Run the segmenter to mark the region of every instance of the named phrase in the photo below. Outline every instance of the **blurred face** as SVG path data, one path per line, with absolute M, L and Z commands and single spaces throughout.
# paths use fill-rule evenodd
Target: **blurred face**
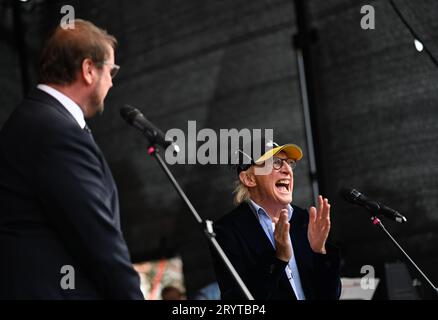
M 113 67 L 115 62 L 114 57 L 114 51 L 112 47 L 108 46 L 108 51 L 109 53 L 108 58 L 103 65 L 101 69 L 98 69 L 96 83 L 93 91 L 90 96 L 90 108 L 93 112 L 93 114 L 97 113 L 102 113 L 104 110 L 104 100 L 109 90 L 113 85 L 112 81 L 111 70 Z
M 293 172 L 290 166 L 283 160 L 281 167 L 278 170 L 273 168 L 269 175 L 254 175 L 255 184 L 254 188 L 250 188 L 251 196 L 256 203 L 267 208 L 278 208 L 287 206 L 288 204 L 292 202 L 293 182 Z M 283 152 L 281 152 L 274 157 L 288 160 L 287 155 Z

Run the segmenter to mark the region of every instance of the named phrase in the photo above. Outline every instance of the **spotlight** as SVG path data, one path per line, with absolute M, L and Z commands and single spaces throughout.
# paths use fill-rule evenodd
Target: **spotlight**
M 422 51 L 424 46 L 423 45 L 419 40 L 415 39 L 414 41 L 415 47 L 417 50 L 417 51 L 421 52 Z

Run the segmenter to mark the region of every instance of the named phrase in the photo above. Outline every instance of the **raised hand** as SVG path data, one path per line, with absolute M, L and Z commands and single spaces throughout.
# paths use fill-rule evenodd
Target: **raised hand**
M 274 238 L 276 247 L 276 257 L 283 261 L 288 262 L 292 256 L 291 242 L 289 234 L 290 226 L 288 219 L 288 209 L 282 209 L 278 218 L 273 221 L 275 224 Z
M 324 198 L 324 200 L 321 195 L 318 198 L 318 210 L 313 205 L 309 209 L 309 216 L 308 235 L 308 239 L 311 247 L 314 252 L 319 253 L 326 254 L 325 245 L 330 229 L 330 204 L 328 203 L 328 199 Z

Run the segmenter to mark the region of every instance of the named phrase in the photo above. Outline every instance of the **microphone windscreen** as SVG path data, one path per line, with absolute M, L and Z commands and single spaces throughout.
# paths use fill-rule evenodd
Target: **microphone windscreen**
M 353 201 L 354 199 L 354 195 L 352 193 L 354 189 L 344 187 L 339 190 L 339 194 L 344 200 L 349 201 Z
M 120 110 L 120 114 L 124 120 L 125 120 L 129 123 L 132 124 L 132 122 L 134 118 L 139 112 L 138 110 L 131 106 L 127 105 L 124 105 Z

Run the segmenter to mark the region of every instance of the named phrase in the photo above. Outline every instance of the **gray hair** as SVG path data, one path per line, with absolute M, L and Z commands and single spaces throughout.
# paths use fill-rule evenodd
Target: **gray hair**
M 250 193 L 247 187 L 239 180 L 238 179 L 235 183 L 235 188 L 233 192 L 234 196 L 234 204 L 236 205 L 240 205 L 242 202 L 249 201 L 250 197 Z

